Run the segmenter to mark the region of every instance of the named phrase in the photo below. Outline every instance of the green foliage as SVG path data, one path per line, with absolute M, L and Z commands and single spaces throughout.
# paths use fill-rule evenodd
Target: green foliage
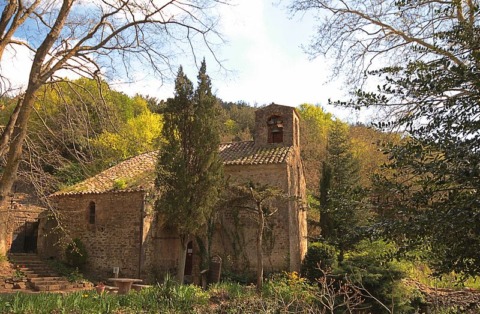
M 76 238 L 66 247 L 65 254 L 66 260 L 68 264 L 68 265 L 81 269 L 84 267 L 87 262 L 88 258 L 88 254 L 86 250 L 85 246 L 81 240 L 77 238 Z
M 306 278 L 312 283 L 317 282 L 317 279 L 323 276 L 322 270 L 327 270 L 335 268 L 337 265 L 337 256 L 338 252 L 333 246 L 323 243 L 319 242 L 309 243 L 307 253 L 302 264 L 301 271 L 301 275 Z
M 60 261 L 56 260 L 47 260 L 47 262 L 52 269 L 55 269 L 56 272 L 63 277 L 65 277 L 71 282 L 85 282 L 86 280 L 83 275 L 79 270 L 77 267 L 73 267 L 66 264 Z
M 165 294 L 164 286 L 160 285 L 149 289 L 144 289 L 139 292 L 133 292 L 126 295 L 104 294 L 100 295 L 93 291 L 88 291 L 74 292 L 66 294 L 43 293 L 37 294 L 27 294 L 21 293 L 13 294 L 0 298 L 0 312 L 14 314 L 29 313 L 47 314 L 54 313 L 84 313 L 86 314 L 103 313 L 194 313 L 204 312 L 208 309 L 204 306 L 208 303 L 208 294 L 195 286 L 175 286 L 168 294 Z
M 211 296 L 215 296 L 220 297 L 226 299 L 235 299 L 246 296 L 250 293 L 252 293 L 252 291 L 248 289 L 246 285 L 239 283 L 235 281 L 223 280 L 222 282 L 213 284 L 209 286 L 209 292 Z
M 85 179 L 85 175 L 84 171 L 85 171 L 82 167 L 79 162 L 73 162 L 71 163 L 65 163 L 62 168 L 56 170 L 54 173 L 55 176 L 61 179 L 62 183 L 60 187 L 72 185 L 77 183 Z
M 333 123 L 333 116 L 325 111 L 320 105 L 302 104 L 298 107 L 298 111 L 302 119 L 300 120 L 301 126 L 300 140 L 301 144 L 300 148 L 303 161 L 305 168 L 307 188 L 311 191 L 317 191 L 321 176 L 321 162 L 326 159 L 326 154 L 328 130 L 330 129 Z
M 14 272 L 13 277 L 17 279 L 21 279 L 26 277 L 24 272 L 20 269 L 16 268 Z
M 320 218 L 321 234 L 322 238 L 330 244 L 335 246 L 339 251 L 339 261 L 342 260 L 344 252 L 350 249 L 364 237 L 363 230 L 369 223 L 369 219 L 372 215 L 369 209 L 366 191 L 360 186 L 359 165 L 359 160 L 354 156 L 351 143 L 348 132 L 348 126 L 340 121 L 335 121 L 328 133 L 328 139 L 327 158 L 322 164 L 322 178 L 320 182 Z
M 211 84 L 210 79 L 206 73 L 206 65 L 204 60 L 198 75 L 198 85 L 196 90 L 194 91 L 192 82 L 187 78 L 180 66 L 175 84 L 175 97 L 168 100 L 164 112 L 164 126 L 162 132 L 166 142 L 162 147 L 158 156 L 156 187 L 162 192 L 155 208 L 166 217 L 167 223 L 178 231 L 180 235 L 194 235 L 204 231 L 218 197 L 220 188 L 223 184 L 223 166 L 218 156 L 219 136 L 219 126 L 216 118 L 219 112 L 218 103 L 211 91 Z
M 403 131 L 407 140 L 385 148 L 390 160 L 386 168 L 394 176 L 379 174 L 376 183 L 377 194 L 382 196 L 378 205 L 379 211 L 388 207 L 389 213 L 378 226 L 376 231 L 394 241 L 406 250 L 429 250 L 431 265 L 437 274 L 454 272 L 473 276 L 480 272 L 480 256 L 474 252 L 480 251 L 480 207 L 478 191 L 480 191 L 480 135 L 479 131 L 480 99 L 480 56 L 478 49 L 478 12 L 478 3 L 474 1 L 443 1 L 425 2 L 397 1 L 392 10 L 385 14 L 377 15 L 377 9 L 371 7 L 361 14 L 390 22 L 393 27 L 388 29 L 395 35 L 388 40 L 405 50 L 402 55 L 409 56 L 400 62 L 369 72 L 369 76 L 382 81 L 375 91 L 358 90 L 351 106 L 381 106 L 393 112 L 391 121 L 379 121 L 376 126 L 381 129 L 398 129 Z M 403 16 L 404 29 L 389 19 L 398 13 Z M 422 40 L 411 39 L 402 44 L 404 33 L 415 34 Z M 434 28 L 418 33 L 412 31 L 421 25 L 434 25 Z M 380 50 L 381 55 L 398 48 Z M 376 27 L 370 22 L 364 25 Z M 408 15 L 416 19 L 410 21 Z
M 127 158 L 141 153 L 158 149 L 161 138 L 161 116 L 150 112 L 146 100 L 139 96 L 131 97 L 111 89 L 106 82 L 82 78 L 77 80 L 65 80 L 41 88 L 36 95 L 34 107 L 35 114 L 30 117 L 28 124 L 28 136 L 31 157 L 26 165 L 36 171 L 22 168 L 21 171 L 29 171 L 29 176 L 37 182 L 37 189 L 43 193 L 48 194 L 66 185 L 72 185 Z M 7 121 L 17 100 L 4 98 L 5 110 L 0 111 L 0 121 Z
M 249 106 L 245 103 L 241 102 L 234 103 L 221 101 L 222 111 L 221 119 L 223 124 L 220 131 L 221 141 L 224 142 L 252 140 L 253 136 L 255 121 L 255 108 Z
M 405 262 L 405 271 L 408 275 L 408 277 L 416 281 L 429 287 L 444 288 L 458 290 L 463 289 L 466 287 L 473 289 L 480 289 L 480 277 L 471 277 L 465 278 L 463 274 L 457 274 L 453 272 L 439 276 L 435 276 L 434 271 L 429 266 L 427 262 L 418 260 Z
M 93 146 L 101 153 L 105 163 L 110 164 L 138 155 L 142 153 L 155 150 L 160 146 L 162 123 L 162 119 L 160 115 L 146 111 L 127 120 L 125 124 L 116 132 L 105 131 L 92 141 Z
M 127 186 L 127 180 L 122 178 L 121 178 L 114 180 L 113 187 L 115 189 L 120 189 L 118 190 L 125 189 Z
M 402 285 L 401 279 L 405 277 L 402 265 L 398 262 L 390 261 L 390 256 L 397 250 L 393 244 L 382 241 L 370 241 L 364 240 L 357 245 L 354 250 L 345 255 L 345 259 L 334 272 L 335 273 L 342 276 L 346 275 L 352 282 L 366 291 L 389 308 L 395 308 L 395 311 L 402 313 L 409 313 L 412 309 L 410 306 L 410 291 Z M 387 313 L 384 307 L 371 298 L 366 298 L 366 304 L 371 304 L 373 313 Z
M 307 304 L 313 303 L 315 296 L 313 292 L 315 291 L 305 278 L 300 277 L 297 272 L 283 272 L 274 274 L 265 283 L 262 290 L 262 296 L 282 301 L 287 304 L 291 304 L 291 309 L 300 309 L 299 305 L 304 302 Z

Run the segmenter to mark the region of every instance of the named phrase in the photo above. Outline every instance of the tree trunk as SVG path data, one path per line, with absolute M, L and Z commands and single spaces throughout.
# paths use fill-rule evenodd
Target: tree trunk
M 258 219 L 257 242 L 257 292 L 260 293 L 262 289 L 263 283 L 263 255 L 262 244 L 263 238 L 264 220 L 265 218 L 261 207 L 261 203 L 258 203 L 257 206 L 258 215 Z
M 182 236 L 184 237 L 180 237 L 179 250 L 179 255 L 176 278 L 179 284 L 183 284 L 184 282 L 185 266 L 186 262 L 187 246 L 189 237 L 187 236 Z
M 54 72 L 51 68 L 52 73 L 47 75 L 48 71 L 44 70 L 44 63 L 51 48 L 57 39 L 64 25 L 73 4 L 73 0 L 63 0 L 63 2 L 53 26 L 37 50 L 31 67 L 28 84 L 26 89 L 24 98 L 19 109 L 18 115 L 12 135 L 8 150 L 6 165 L 3 171 L 0 181 L 0 212 L 7 211 L 8 204 L 7 199 L 15 180 L 22 153 L 22 147 L 27 134 L 27 126 L 29 118 L 33 108 L 35 92 L 47 81 Z M 4 226 L 7 222 L 8 216 L 2 214 L 0 217 L 0 227 L 3 227 L 0 231 L 0 254 L 5 254 L 7 249 L 6 244 L 7 233 Z
M 16 105 L 2 134 L 0 138 L 0 157 L 4 156 L 8 150 L 8 148 L 9 142 L 15 126 L 16 124 L 17 118 L 22 107 L 23 101 L 23 97 L 20 97 Z
M 15 181 L 18 168 L 22 154 L 22 147 L 27 131 L 27 123 L 32 109 L 35 90 L 26 91 L 25 97 L 23 100 L 12 135 L 12 139 L 9 148 L 7 156 L 7 161 L 0 180 L 0 226 L 2 227 L 0 231 L 0 254 L 5 255 L 8 249 L 6 243 L 7 233 L 6 226 L 8 222 L 8 196 Z
M 8 249 L 6 240 L 7 236 L 7 234 L 8 212 L 4 208 L 0 208 L 0 256 L 5 256 Z

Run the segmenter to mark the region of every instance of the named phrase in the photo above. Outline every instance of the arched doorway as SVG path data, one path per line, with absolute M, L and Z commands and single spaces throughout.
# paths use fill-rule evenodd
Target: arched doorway
M 39 224 L 38 219 L 34 221 L 26 221 L 22 224 L 17 227 L 14 231 L 12 237 L 12 243 L 10 249 L 10 253 L 36 253 L 37 247 L 37 242 L 38 228 Z
M 189 241 L 187 245 L 186 257 L 185 264 L 184 275 L 186 276 L 190 276 L 192 275 L 193 261 L 193 245 L 192 241 Z

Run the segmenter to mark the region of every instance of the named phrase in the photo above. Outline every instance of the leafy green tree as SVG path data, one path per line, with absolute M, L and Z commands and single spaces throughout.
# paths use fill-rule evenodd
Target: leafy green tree
M 344 53 L 341 61 L 351 60 L 358 65 L 363 78 L 366 70 L 371 70 L 366 77 L 372 77 L 381 82 L 376 91 L 358 90 L 353 100 L 344 104 L 357 107 L 366 106 L 384 109 L 390 114 L 389 119 L 377 123 L 380 128 L 394 127 L 404 132 L 406 140 L 402 144 L 387 147 L 391 161 L 386 168 L 395 174 L 389 177 L 378 174 L 376 187 L 381 198 L 378 208 L 388 208 L 391 213 L 379 227 L 384 235 L 399 242 L 400 247 L 407 249 L 421 247 L 429 251 L 438 272 L 448 272 L 453 270 L 477 276 L 480 271 L 480 256 L 474 253 L 480 249 L 480 205 L 478 201 L 480 188 L 480 142 L 479 69 L 480 61 L 478 27 L 479 1 L 460 0 L 440 1 L 402 1 L 384 0 L 368 3 L 353 1 L 336 2 L 320 0 L 293 1 L 292 9 L 296 11 L 319 10 L 324 14 L 336 14 L 334 19 L 324 18 L 318 40 L 312 49 L 318 52 L 327 50 Z M 375 59 L 382 60 L 382 68 L 375 68 Z M 350 49 L 342 51 L 346 43 Z
M 211 92 L 211 82 L 206 72 L 206 64 L 203 60 L 198 76 L 198 85 L 196 91 L 180 66 L 175 83 L 175 93 L 174 98 L 167 101 L 164 113 L 164 124 L 162 132 L 166 142 L 160 150 L 158 160 L 156 185 L 160 192 L 155 208 L 165 217 L 167 224 L 174 228 L 178 232 L 180 239 L 179 254 L 180 258 L 177 273 L 178 282 L 183 282 L 187 243 L 192 238 L 206 233 L 206 229 L 219 195 L 219 190 L 223 185 L 223 166 L 218 154 L 219 140 L 219 127 L 217 118 L 219 111 L 217 99 Z
M 321 236 L 329 243 L 337 248 L 339 252 L 339 262 L 342 262 L 344 253 L 355 245 L 362 237 L 362 229 L 368 222 L 369 214 L 368 204 L 365 191 L 360 185 L 359 166 L 359 161 L 353 154 L 352 147 L 349 136 L 347 125 L 339 121 L 335 121 L 329 131 L 327 151 L 327 157 L 322 166 L 322 178 L 320 184 L 320 218 Z
M 140 97 L 130 97 L 122 93 L 112 90 L 106 82 L 82 78 L 73 81 L 67 80 L 41 88 L 34 107 L 34 114 L 29 121 L 28 144 L 25 148 L 31 157 L 28 163 L 24 163 L 20 169 L 20 176 L 28 176 L 27 181 L 36 182 L 36 186 L 44 189 L 36 193 L 47 195 L 63 184 L 73 184 L 112 165 L 131 156 L 158 148 L 158 144 L 161 126 L 159 115 L 150 113 L 145 100 Z M 0 117 L 8 120 L 9 113 L 1 112 Z
M 221 3 L 217 1 L 170 1 L 160 4 L 155 1 L 139 2 L 118 2 L 86 3 L 72 0 L 46 1 L 10 1 L 2 2 L 0 20 L 0 60 L 3 61 L 5 48 L 22 49 L 32 55 L 28 78 L 23 79 L 24 87 L 9 122 L 2 131 L 0 142 L 0 154 L 6 160 L 0 177 L 0 253 L 6 253 L 6 231 L 7 216 L 1 213 L 5 212 L 9 202 L 9 198 L 22 158 L 22 150 L 26 143 L 29 120 L 34 113 L 34 104 L 42 87 L 63 80 L 59 75 L 65 71 L 84 77 L 99 78 L 104 74 L 114 78 L 130 77 L 129 72 L 140 64 L 150 64 L 143 69 L 163 78 L 171 64 L 171 57 L 185 51 L 191 51 L 201 44 L 211 49 L 210 34 L 219 35 L 214 31 L 218 20 L 212 17 L 214 5 Z M 11 91 L 8 79 L 16 74 L 1 71 L 0 95 Z M 15 58 L 10 59 L 17 66 Z
M 375 93 L 358 92 L 360 102 L 370 104 L 381 99 L 387 105 L 393 103 L 403 103 L 410 113 L 398 117 L 393 124 L 404 128 L 409 139 L 400 145 L 395 145 L 385 150 L 390 154 L 391 162 L 388 167 L 396 172 L 396 177 L 379 176 L 377 185 L 390 199 L 384 199 L 379 206 L 389 206 L 395 214 L 382 224 L 380 229 L 389 237 L 399 242 L 402 247 L 412 248 L 421 247 L 429 251 L 433 265 L 439 274 L 454 271 L 469 275 L 477 275 L 480 271 L 480 257 L 473 253 L 480 248 L 480 205 L 478 201 L 480 188 L 480 82 L 479 75 L 480 58 L 476 22 L 479 6 L 471 7 L 459 1 L 444 7 L 451 14 L 467 14 L 465 20 L 458 20 L 450 27 L 446 26 L 435 35 L 437 45 L 449 52 L 448 54 L 438 53 L 427 61 L 410 62 L 403 67 L 382 69 L 377 74 L 386 76 L 387 83 Z M 444 12 L 435 12 L 435 16 L 443 16 Z M 432 55 L 436 49 L 425 49 Z M 459 11 L 459 3 L 466 6 Z
M 114 164 L 121 160 L 138 155 L 144 152 L 151 151 L 159 148 L 161 139 L 162 119 L 161 115 L 146 111 L 137 116 L 131 118 L 116 132 L 105 131 L 96 138 L 92 140 L 93 146 L 98 150 L 102 157 L 102 162 L 107 165 Z
M 221 133 L 222 142 L 242 141 L 251 140 L 253 136 L 255 121 L 255 108 L 250 106 L 243 102 L 225 102 L 221 101 L 221 104 L 223 113 L 222 117 L 223 125 Z
M 302 159 L 304 163 L 306 172 L 308 175 L 306 178 L 307 189 L 311 191 L 317 191 L 319 182 L 321 177 L 321 163 L 326 157 L 326 152 L 328 132 L 333 122 L 333 118 L 332 114 L 328 113 L 319 105 L 305 104 L 301 104 L 298 109 L 301 119 L 301 151 Z

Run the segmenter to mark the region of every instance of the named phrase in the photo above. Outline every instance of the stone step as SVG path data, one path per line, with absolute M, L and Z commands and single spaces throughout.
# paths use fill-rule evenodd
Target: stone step
M 77 289 L 86 289 L 83 283 L 71 283 L 66 278 L 58 276 L 58 274 L 44 261 L 35 254 L 27 253 L 9 254 L 8 259 L 26 276 L 26 280 L 25 284 L 37 291 L 60 292 L 65 290 L 69 291 Z
M 36 284 L 34 285 L 34 289 L 38 291 L 58 291 L 62 290 L 73 289 L 84 288 L 82 284 L 78 284 L 67 282 L 60 282 L 62 283 L 50 284 Z
M 40 291 L 50 291 L 61 290 L 60 285 L 35 285 L 34 288 L 35 290 Z
M 54 277 L 59 275 L 53 272 L 42 272 L 40 273 L 29 273 L 24 275 L 28 278 L 35 278 L 50 277 Z
M 25 274 L 32 273 L 47 273 L 52 272 L 51 268 L 44 266 L 40 267 L 30 267 L 20 268 L 20 271 L 24 272 Z
M 44 276 L 46 277 L 42 277 L 28 278 L 28 281 L 36 283 L 38 282 L 39 283 L 47 281 L 58 281 L 65 280 L 65 278 L 57 276 Z
M 37 286 L 40 285 L 52 285 L 65 284 L 70 282 L 64 279 L 62 280 L 46 280 L 42 281 L 32 282 L 31 283 Z
M 34 253 L 9 253 L 8 256 L 9 258 L 14 259 L 37 259 L 38 257 L 38 255 Z
M 46 264 L 44 262 L 39 260 L 37 261 L 30 261 L 24 260 L 26 261 L 21 261 L 13 259 L 10 258 L 10 262 L 12 262 L 12 264 L 19 265 L 19 266 L 26 265 L 42 265 Z
M 41 260 L 37 255 L 25 256 L 16 256 L 9 254 L 8 256 L 9 260 L 10 260 L 16 263 L 27 262 L 34 262 L 41 261 Z

